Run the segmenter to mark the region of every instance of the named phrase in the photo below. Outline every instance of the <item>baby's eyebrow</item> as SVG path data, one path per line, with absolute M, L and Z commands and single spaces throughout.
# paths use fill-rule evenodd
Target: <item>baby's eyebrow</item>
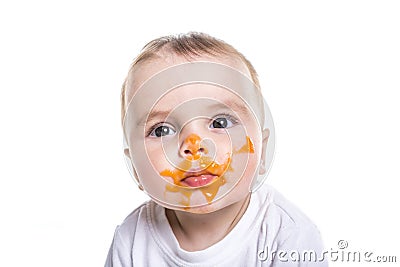
M 249 108 L 245 105 L 232 100 L 225 100 L 225 101 L 218 103 L 215 104 L 209 107 L 212 109 L 215 108 L 228 108 L 234 110 L 234 111 L 243 113 L 247 115 L 250 113 Z
M 232 100 L 224 100 L 226 101 L 216 103 L 211 105 L 206 108 L 209 110 L 217 110 L 222 108 L 227 109 L 231 109 L 237 112 L 244 113 L 242 114 L 248 115 L 251 113 L 246 105 L 237 102 Z M 169 110 L 152 110 L 150 114 L 147 117 L 147 114 L 145 115 L 139 120 L 138 125 L 143 125 L 148 123 L 150 124 L 152 120 L 160 119 L 164 119 L 168 117 L 171 113 L 171 111 Z
M 152 111 L 147 117 L 147 114 L 140 119 L 142 120 L 139 120 L 138 125 L 143 125 L 146 123 L 148 123 L 156 119 L 157 118 L 164 118 L 168 117 L 168 115 L 172 112 L 170 111 L 156 110 L 152 110 Z

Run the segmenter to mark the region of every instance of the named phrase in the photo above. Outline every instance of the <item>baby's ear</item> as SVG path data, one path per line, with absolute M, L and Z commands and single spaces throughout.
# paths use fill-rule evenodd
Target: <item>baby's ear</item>
M 129 148 L 125 148 L 124 151 L 125 156 L 129 158 L 130 160 L 131 158 Z
M 127 161 L 129 165 L 129 169 L 130 168 L 132 174 L 138 185 L 139 189 L 143 191 L 143 188 L 139 181 L 138 176 L 138 175 L 132 161 L 129 148 L 125 148 L 124 151 L 125 156 L 129 159 Z
M 268 141 L 270 134 L 270 130 L 267 128 L 262 131 L 262 147 L 260 164 L 259 173 L 260 175 L 264 175 L 266 172 L 267 171 L 266 166 L 266 150 Z

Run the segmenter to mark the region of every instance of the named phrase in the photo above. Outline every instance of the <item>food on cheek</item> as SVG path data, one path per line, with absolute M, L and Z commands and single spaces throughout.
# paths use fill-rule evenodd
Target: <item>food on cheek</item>
M 254 153 L 254 145 L 250 138 L 251 137 L 246 136 L 246 144 L 242 146 L 239 150 L 235 151 L 237 153 Z

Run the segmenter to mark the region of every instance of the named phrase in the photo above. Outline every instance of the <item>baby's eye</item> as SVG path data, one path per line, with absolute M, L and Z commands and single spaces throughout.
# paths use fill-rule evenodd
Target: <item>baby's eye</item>
M 228 117 L 219 117 L 214 119 L 210 126 L 210 128 L 229 128 L 233 126 L 236 122 L 237 121 L 230 116 L 226 116 Z
M 157 127 L 150 132 L 149 136 L 161 137 L 162 136 L 171 135 L 175 134 L 175 130 L 174 130 L 170 127 L 166 125 L 162 125 Z

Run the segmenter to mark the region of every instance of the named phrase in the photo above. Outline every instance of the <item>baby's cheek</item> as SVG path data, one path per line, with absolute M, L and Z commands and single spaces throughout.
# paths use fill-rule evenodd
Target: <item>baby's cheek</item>
M 151 144 L 153 145 L 147 145 L 145 149 L 146 149 L 146 154 L 148 155 L 142 155 L 145 156 L 154 163 L 156 164 L 158 161 L 163 160 L 165 159 L 166 155 L 166 153 L 161 145 L 157 145 Z
M 157 173 L 161 170 L 165 168 L 165 164 L 166 160 L 165 158 L 165 154 L 162 149 L 163 148 L 148 146 L 145 149 L 144 153 L 134 153 L 134 161 L 137 168 L 141 169 L 141 173 L 146 173 L 148 176 L 150 172 L 153 176 L 155 171 Z
M 255 153 L 234 153 L 232 157 L 232 163 L 231 167 L 232 175 L 235 179 L 240 179 L 238 185 L 250 184 L 258 166 L 258 155 Z

